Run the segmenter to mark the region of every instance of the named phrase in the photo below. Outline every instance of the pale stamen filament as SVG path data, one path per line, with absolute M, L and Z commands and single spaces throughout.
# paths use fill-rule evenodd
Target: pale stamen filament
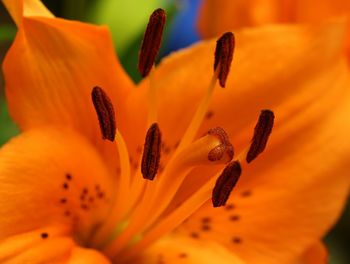
M 232 158 L 233 153 L 232 144 L 222 148 L 224 155 L 220 155 L 220 159 L 210 161 L 208 158 L 208 154 L 215 148 L 223 145 L 223 143 L 217 136 L 211 135 L 207 135 L 193 143 L 182 151 L 178 156 L 178 158 L 174 160 L 168 165 L 163 173 L 161 178 L 157 179 L 153 182 L 147 181 L 147 185 L 146 190 L 140 202 L 130 218 L 130 225 L 106 248 L 105 252 L 109 255 L 116 255 L 125 247 L 127 242 L 138 233 L 152 224 L 161 215 L 171 202 L 182 182 L 192 169 L 196 166 L 202 165 L 223 164 L 229 162 Z M 164 188 L 168 189 L 166 193 L 162 192 Z
M 115 199 L 113 203 L 116 206 L 113 206 L 109 216 L 105 220 L 102 226 L 98 229 L 96 233 L 91 240 L 91 244 L 97 246 L 101 245 L 106 242 L 105 239 L 110 235 L 111 231 L 124 215 L 128 207 L 128 200 L 124 198 L 129 196 L 130 190 L 130 163 L 128 150 L 125 142 L 119 130 L 117 130 L 114 143 L 118 151 L 120 164 L 120 174 L 118 178 L 116 190 L 116 194 Z
M 151 70 L 149 74 L 149 84 L 148 97 L 149 105 L 148 110 L 149 108 L 148 117 L 148 126 L 149 126 L 154 123 L 157 122 L 157 92 L 155 78 L 155 65 L 154 65 Z
M 145 248 L 155 241 L 160 237 L 170 232 L 180 225 L 184 221 L 194 212 L 198 209 L 206 202 L 211 198 L 212 190 L 219 173 L 208 181 L 179 207 L 163 218 L 152 228 L 148 232 L 132 245 L 124 252 L 117 257 L 121 260 L 124 260 L 133 256 L 134 252 L 141 252 Z
M 163 217 L 147 231 L 145 232 L 144 236 L 140 235 L 138 240 L 128 248 L 123 253 L 119 255 L 119 259 L 124 260 L 133 256 L 134 252 L 140 252 L 148 246 L 159 238 L 172 231 L 203 205 L 212 198 L 212 192 L 218 177 L 221 175 L 221 171 L 211 178 L 197 190 L 178 207 L 167 215 Z M 241 152 L 239 156 L 244 156 Z

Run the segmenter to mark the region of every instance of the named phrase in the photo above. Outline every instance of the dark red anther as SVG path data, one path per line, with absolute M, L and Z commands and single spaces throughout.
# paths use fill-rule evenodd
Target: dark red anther
M 141 171 L 144 179 L 153 180 L 155 177 L 157 173 L 159 167 L 161 151 L 161 133 L 159 127 L 157 123 L 155 123 L 151 125 L 151 126 L 148 130 L 146 136 L 142 158 Z
M 114 108 L 110 99 L 107 95 L 102 88 L 96 86 L 96 87 L 93 88 L 91 96 L 92 96 L 92 100 L 96 111 L 103 139 L 105 139 L 109 140 L 113 142 L 115 140 L 116 130 L 116 124 Z
M 265 148 L 272 130 L 274 123 L 274 113 L 270 110 L 262 110 L 257 123 L 255 127 L 254 133 L 250 147 L 248 152 L 246 158 L 247 163 L 249 163 L 255 159 L 259 154 L 263 152 Z
M 218 66 L 218 76 L 219 82 L 221 87 L 225 87 L 226 82 L 230 69 L 233 58 L 234 51 L 235 45 L 235 37 L 233 33 L 232 32 L 228 32 L 224 34 L 217 40 L 217 41 L 215 53 L 214 70 L 215 71 L 216 71 Z
M 149 18 L 149 22 L 146 29 L 142 43 L 139 55 L 138 69 L 142 77 L 146 77 L 151 70 L 154 64 L 161 45 L 162 38 L 166 17 L 165 11 L 162 9 L 156 9 Z
M 239 179 L 241 175 L 242 171 L 239 161 L 233 161 L 225 167 L 225 168 L 217 180 L 214 188 L 212 194 L 212 203 L 214 207 L 216 207 L 225 206 L 228 199 L 232 191 Z

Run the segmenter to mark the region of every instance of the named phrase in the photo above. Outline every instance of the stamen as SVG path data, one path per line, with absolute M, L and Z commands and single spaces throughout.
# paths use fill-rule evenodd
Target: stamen
M 115 140 L 116 130 L 116 124 L 114 108 L 110 99 L 107 95 L 102 88 L 96 86 L 96 87 L 93 88 L 91 96 L 98 118 L 103 139 L 105 139 L 109 140 L 113 142 Z
M 138 69 L 142 77 L 146 77 L 151 70 L 155 62 L 156 57 L 158 53 L 161 43 L 166 17 L 165 11 L 161 9 L 156 9 L 149 18 L 149 22 L 145 33 L 140 51 L 139 58 Z
M 239 179 L 241 174 L 241 167 L 239 162 L 238 161 L 234 161 L 228 165 L 223 171 L 217 180 L 212 194 L 212 202 L 214 207 L 217 207 L 224 206 L 229 198 L 231 192 L 235 186 Z
M 143 234 L 142 240 L 139 241 L 132 245 L 122 254 L 118 255 L 118 259 L 123 261 L 132 257 L 135 252 L 139 252 L 143 250 L 157 239 L 167 233 L 171 232 L 204 204 L 212 197 L 212 187 L 216 181 L 216 177 L 211 177 L 205 184 L 196 191 L 179 206 L 168 214 L 163 216 L 161 219 Z M 205 219 L 205 223 L 207 223 L 207 219 Z
M 141 170 L 144 179 L 153 180 L 157 173 L 159 166 L 161 151 L 161 133 L 159 127 L 157 123 L 154 123 L 148 130 L 146 136 L 144 147 L 144 153 L 143 151 Z
M 226 83 L 227 78 L 230 70 L 231 63 L 233 59 L 233 55 L 235 46 L 235 38 L 233 33 L 231 32 L 227 32 L 220 37 L 217 42 L 215 53 L 214 71 L 216 71 L 218 66 L 219 68 L 218 77 L 220 85 L 220 86 L 224 88 Z
M 227 141 L 228 137 L 222 128 L 214 128 L 206 135 L 187 146 L 175 157 L 169 162 L 158 181 L 147 185 L 144 194 L 129 219 L 129 224 L 125 230 L 105 249 L 105 254 L 115 256 L 125 247 L 125 243 L 140 231 L 146 229 L 154 224 L 171 203 L 181 185 L 191 170 L 197 166 L 204 165 L 227 164 L 232 158 L 232 145 Z M 210 161 L 208 158 L 208 153 L 220 145 L 225 147 L 224 153 L 221 160 Z M 211 191 L 214 181 L 206 188 L 205 195 L 207 201 L 211 196 Z M 148 215 L 145 222 L 145 215 Z
M 259 154 L 263 152 L 265 148 L 270 135 L 271 134 L 274 123 L 274 113 L 270 110 L 262 110 L 257 123 L 255 127 L 254 134 L 249 150 L 247 154 L 246 159 L 247 163 L 249 163 L 255 159 Z
M 218 39 L 216 48 L 215 52 L 214 69 L 214 73 L 205 94 L 200 103 L 191 121 L 182 138 L 179 146 L 177 150 L 178 151 L 182 149 L 194 139 L 199 129 L 202 122 L 206 115 L 215 86 L 218 79 L 221 86 L 224 87 L 229 71 L 233 57 L 234 48 L 235 44 L 234 37 L 233 33 L 228 32 Z
M 100 245 L 105 242 L 104 240 L 111 232 L 111 230 L 120 220 L 124 215 L 128 208 L 129 204 L 129 200 L 124 198 L 127 198 L 130 192 L 130 164 L 129 155 L 126 143 L 121 134 L 117 129 L 116 136 L 116 141 L 113 143 L 115 144 L 119 154 L 119 159 L 121 172 L 118 178 L 118 186 L 116 191 L 116 195 L 114 199 L 113 204 L 117 204 L 112 211 L 109 216 L 107 216 L 104 222 L 96 232 L 91 242 L 92 245 Z M 101 198 L 104 196 L 104 192 L 98 191 L 98 197 Z

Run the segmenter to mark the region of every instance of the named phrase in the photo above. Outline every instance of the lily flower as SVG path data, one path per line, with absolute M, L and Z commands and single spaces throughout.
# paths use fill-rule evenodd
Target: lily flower
M 210 0 L 204 0 L 200 9 L 198 23 L 198 28 L 202 36 L 207 38 L 216 36 L 228 30 L 237 29 L 244 27 L 261 26 L 259 25 L 278 23 L 319 23 L 331 18 L 345 16 L 349 17 L 350 13 L 350 2 L 342 0 L 322 0 L 318 1 L 312 0 L 257 0 L 224 0 L 220 1 Z M 350 25 L 348 24 L 346 43 L 347 47 L 348 56 L 350 56 Z
M 56 18 L 37 0 L 2 0 L 18 27 L 18 33 L 4 61 L 3 68 L 10 113 L 23 132 L 0 149 L 0 263 L 292 263 L 326 262 L 326 251 L 320 240 L 337 220 L 349 192 L 348 159 L 350 151 L 348 115 L 350 111 L 349 70 L 341 49 L 346 29 L 341 21 L 320 26 L 273 26 L 226 33 L 218 40 L 208 40 L 173 54 L 154 67 L 154 60 L 161 40 L 165 17 L 163 10 L 156 10 L 151 16 L 140 52 L 139 70 L 145 78 L 139 85 L 134 84 L 125 73 L 115 56 L 110 35 L 105 27 Z

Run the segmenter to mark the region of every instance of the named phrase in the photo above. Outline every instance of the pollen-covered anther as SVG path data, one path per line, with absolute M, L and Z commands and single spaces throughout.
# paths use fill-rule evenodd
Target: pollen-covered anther
M 208 131 L 208 135 L 210 135 L 216 137 L 220 140 L 221 144 L 220 144 L 211 150 L 208 154 L 208 160 L 212 161 L 212 162 L 221 160 L 225 162 L 227 162 L 231 161 L 234 155 L 234 150 L 233 146 L 229 140 L 229 138 L 225 130 L 220 127 L 215 127 L 217 128 L 213 128 Z
M 139 56 L 138 69 L 142 77 L 146 77 L 151 70 L 154 64 L 161 45 L 162 38 L 166 17 L 165 11 L 162 9 L 156 9 L 151 15 L 145 32 L 140 51 Z
M 217 73 L 219 81 L 221 87 L 225 87 L 226 82 L 230 69 L 233 58 L 234 51 L 235 45 L 235 37 L 233 33 L 231 32 L 225 32 L 217 41 L 215 53 L 214 67 L 214 71 L 218 71 Z
M 274 123 L 274 117 L 275 119 L 274 113 L 270 110 L 262 110 L 257 123 L 254 130 L 254 133 L 250 147 L 247 154 L 246 159 L 247 163 L 249 163 L 255 159 L 259 154 L 263 152 L 265 148 L 272 130 Z
M 225 206 L 227 201 L 228 200 L 233 189 L 236 185 L 241 175 L 242 171 L 239 161 L 233 161 L 225 167 L 221 174 L 218 178 L 212 193 L 212 203 L 214 207 L 216 207 Z
M 150 180 L 154 179 L 157 173 L 159 167 L 161 151 L 161 132 L 157 123 L 155 123 L 151 125 L 151 126 L 148 130 L 146 136 L 142 158 L 141 171 L 143 178 Z
M 113 106 L 113 105 L 110 99 L 102 88 L 95 86 L 97 87 L 94 87 L 91 94 L 94 107 L 96 111 L 101 131 L 103 139 L 105 139 L 109 140 L 113 142 L 115 140 L 116 132 L 116 125 L 115 112 Z

